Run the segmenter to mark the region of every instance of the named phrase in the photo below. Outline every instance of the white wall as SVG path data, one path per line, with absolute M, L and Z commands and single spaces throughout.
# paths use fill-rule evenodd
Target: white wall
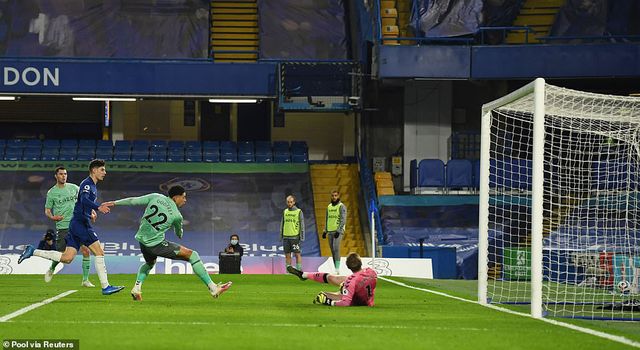
M 404 148 L 403 161 L 404 179 L 403 183 L 405 191 L 409 191 L 409 169 L 410 161 L 414 159 L 420 160 L 425 158 L 440 159 L 446 162 L 448 157 L 448 142 L 451 132 L 452 88 L 452 83 L 445 81 L 414 81 L 406 84 L 405 88 L 404 109 Z

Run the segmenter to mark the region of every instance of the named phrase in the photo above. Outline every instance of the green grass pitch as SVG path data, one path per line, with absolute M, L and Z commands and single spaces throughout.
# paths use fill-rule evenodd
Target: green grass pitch
M 460 349 L 614 349 L 631 348 L 626 345 L 517 315 L 513 315 L 449 298 L 399 286 L 380 280 L 376 289 L 376 307 L 334 308 L 312 304 L 313 297 L 321 290 L 335 290 L 329 286 L 311 281 L 302 282 L 290 275 L 213 275 L 214 282 L 233 280 L 233 287 L 215 301 L 200 281 L 193 275 L 150 275 L 144 285 L 142 302 L 133 302 L 128 292 L 134 280 L 134 275 L 109 275 L 111 284 L 127 286 L 123 292 L 109 296 L 102 296 L 97 289 L 81 288 L 79 275 L 56 275 L 51 283 L 45 284 L 39 275 L 0 275 L 0 317 L 32 304 L 73 289 L 77 292 L 0 324 L 0 339 L 80 339 L 80 349 L 277 349 L 286 347 L 298 349 Z M 444 292 L 474 300 L 474 281 L 458 281 L 397 279 L 411 285 Z M 563 321 L 621 336 L 640 343 L 640 324 L 636 322 L 611 322 L 568 320 Z

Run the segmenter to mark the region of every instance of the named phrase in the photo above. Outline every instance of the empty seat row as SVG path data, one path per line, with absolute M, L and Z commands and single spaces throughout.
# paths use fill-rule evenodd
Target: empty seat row
M 463 159 L 453 159 L 448 161 L 445 167 L 443 160 L 437 159 L 422 159 L 419 163 L 415 160 L 410 161 L 410 185 L 411 189 L 418 188 L 438 188 L 442 189 L 446 188 L 451 189 L 478 188 L 479 180 L 479 161 L 474 164 L 469 160 Z
M 166 151 L 167 150 L 137 152 L 129 150 L 122 151 L 107 149 L 63 149 L 46 149 L 42 150 L 36 149 L 7 149 L 3 158 L 4 160 L 13 161 L 23 160 L 28 161 L 55 161 L 59 160 L 63 161 L 90 160 L 97 158 L 108 160 L 120 161 L 159 162 L 234 162 L 247 163 L 251 162 L 264 163 L 287 163 L 291 162 L 298 163 L 305 163 L 309 160 L 306 157 L 302 158 L 297 158 L 287 155 L 278 154 L 276 157 L 270 151 L 267 153 L 254 155 L 221 153 L 217 151 L 188 150 Z

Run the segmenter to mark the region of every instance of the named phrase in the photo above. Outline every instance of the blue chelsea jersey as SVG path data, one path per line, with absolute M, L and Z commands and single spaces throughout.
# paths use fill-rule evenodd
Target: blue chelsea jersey
M 82 181 L 79 186 L 78 199 L 75 204 L 72 220 L 82 220 L 90 223 L 92 210 L 97 210 L 99 206 L 96 202 L 97 196 L 97 188 L 91 177 L 88 177 Z

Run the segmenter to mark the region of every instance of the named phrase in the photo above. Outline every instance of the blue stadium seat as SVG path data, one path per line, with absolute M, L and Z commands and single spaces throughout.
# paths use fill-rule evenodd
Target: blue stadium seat
M 96 158 L 98 159 L 109 160 L 113 160 L 113 150 L 110 148 L 97 148 L 96 151 Z
M 163 148 L 162 150 L 158 149 L 156 150 L 152 149 L 149 154 L 149 161 L 154 162 L 166 162 L 167 160 L 167 153 Z
M 71 161 L 76 160 L 76 155 L 74 152 L 73 154 L 69 153 L 64 153 L 64 155 L 61 151 L 59 157 L 58 155 L 58 160 L 67 161 Z
M 306 154 L 306 153 L 304 154 L 292 154 L 291 157 L 291 162 L 294 163 L 306 163 L 308 162 L 308 158 Z
M 235 154 L 221 154 L 220 157 L 220 161 L 223 162 L 237 162 L 238 160 L 237 155 Z
M 11 139 L 6 141 L 6 148 L 9 149 L 18 149 L 22 150 L 24 148 L 24 144 L 23 140 L 19 139 Z
M 220 162 L 220 154 L 217 152 L 205 152 L 204 154 L 203 152 L 202 158 L 204 162 Z
M 89 161 L 95 159 L 95 150 L 92 148 L 79 148 L 77 152 L 76 159 L 76 160 L 81 161 Z
M 169 153 L 167 156 L 167 162 L 184 162 L 185 160 L 185 156 L 184 152 L 179 153 L 177 152 L 173 153 Z
M 58 150 L 60 147 L 60 140 L 54 139 L 47 139 L 43 141 L 43 151 L 49 149 L 54 149 Z
M 77 148 L 75 148 L 61 147 L 59 150 L 59 157 L 67 158 L 69 157 L 73 157 L 73 160 L 75 160 L 77 153 Z
M 144 153 L 141 152 L 137 153 L 132 152 L 131 155 L 131 161 L 140 162 L 145 162 L 149 160 L 149 154 L 148 152 Z
M 240 157 L 240 155 L 253 156 L 254 152 L 254 143 L 251 141 L 242 141 L 237 144 L 237 152 Z
M 409 176 L 410 178 L 410 189 L 413 189 L 417 187 L 417 176 L 418 170 L 417 165 L 417 161 L 418 160 L 414 159 L 410 161 L 409 173 L 410 172 Z
M 121 149 L 115 149 L 114 153 L 113 154 L 113 160 L 116 161 L 130 161 L 131 159 L 131 153 L 129 149 L 123 148 Z
M 4 160 L 11 161 L 16 161 L 21 159 L 23 151 L 22 148 L 7 148 L 4 156 Z
M 287 141 L 274 141 L 273 144 L 273 149 L 274 153 L 277 151 L 282 151 L 286 150 L 288 153 L 289 149 L 289 142 Z
M 437 159 L 424 159 L 419 162 L 418 168 L 418 187 L 432 187 L 445 188 L 445 168 L 444 164 L 441 160 Z
M 245 163 L 254 162 L 255 160 L 253 155 L 242 154 L 238 154 L 237 157 L 237 161 L 241 163 Z
M 221 141 L 219 146 L 221 150 L 232 150 L 236 152 L 237 152 L 237 143 L 233 141 Z M 206 145 L 206 140 L 205 143 Z
M 304 150 L 305 153 L 308 152 L 308 148 L 307 143 L 306 141 L 292 141 L 290 147 L 290 148 L 293 154 L 293 150 Z
M 132 144 L 131 146 L 131 141 L 127 140 L 116 140 L 115 143 L 115 149 L 118 150 L 131 150 Z
M 475 160 L 473 163 L 473 180 L 474 188 L 479 189 L 480 187 L 480 160 Z
M 97 150 L 102 149 L 107 149 L 112 150 L 113 148 L 113 144 L 111 140 L 98 140 L 96 146 L 96 148 Z
M 176 140 L 170 140 L 172 141 L 168 141 L 167 146 L 168 149 L 184 149 L 185 147 L 185 143 L 184 141 Z
M 446 167 L 446 187 L 451 189 L 452 188 L 471 188 L 473 185 L 472 168 L 472 164 L 470 160 L 464 159 L 452 159 L 447 162 Z
M 54 161 L 58 160 L 59 152 L 59 148 L 55 147 L 44 147 L 42 151 L 41 160 L 46 161 Z
M 613 160 L 607 161 L 597 161 L 592 163 L 591 168 L 591 188 L 595 190 L 633 190 L 637 189 L 639 185 L 637 179 L 637 165 Z
M 255 141 L 254 144 L 255 153 L 258 153 L 258 151 L 271 151 L 271 143 L 268 141 Z
M 32 148 L 28 148 L 24 150 L 24 152 L 22 158 L 23 161 L 37 161 L 41 159 L 41 150 L 39 149 Z
M 78 147 L 78 140 L 74 139 L 64 139 L 60 141 L 60 147 L 62 148 L 69 149 L 73 149 L 73 148 L 77 149 Z
M 220 149 L 220 145 L 218 141 L 205 141 L 203 142 L 202 143 L 202 149 L 203 153 L 206 152 L 219 152 Z
M 163 149 L 163 150 L 167 148 L 167 141 L 163 140 L 152 140 L 150 144 L 150 146 L 151 150 L 156 149 Z
M 255 161 L 258 163 L 268 163 L 273 162 L 273 158 L 271 154 L 256 154 L 255 157 Z
M 491 159 L 490 164 L 490 187 L 494 189 L 494 187 L 511 190 L 514 189 L 526 190 L 531 189 L 532 183 L 532 169 L 530 160 L 522 159 L 502 158 L 504 159 Z
M 274 156 L 273 158 L 275 163 L 287 163 L 291 162 L 291 159 L 289 154 L 287 152 L 286 154 L 282 153 L 277 153 L 279 154 L 274 154 Z
M 29 139 L 31 140 L 27 140 L 23 143 L 25 149 L 34 149 L 41 150 L 42 148 L 42 141 L 41 141 L 37 139 Z
M 192 149 L 196 148 L 201 149 L 202 147 L 202 143 L 199 141 L 186 141 L 184 145 L 185 148 L 188 149 Z
M 145 148 L 148 149 L 150 144 L 151 143 L 147 140 L 133 140 L 132 143 L 132 148 L 145 149 Z
M 202 154 L 200 150 L 190 149 L 185 152 L 185 161 L 188 162 L 202 162 L 203 158 Z
M 78 140 L 78 148 L 95 148 L 96 146 L 96 140 L 90 139 L 80 139 L 82 140 Z

